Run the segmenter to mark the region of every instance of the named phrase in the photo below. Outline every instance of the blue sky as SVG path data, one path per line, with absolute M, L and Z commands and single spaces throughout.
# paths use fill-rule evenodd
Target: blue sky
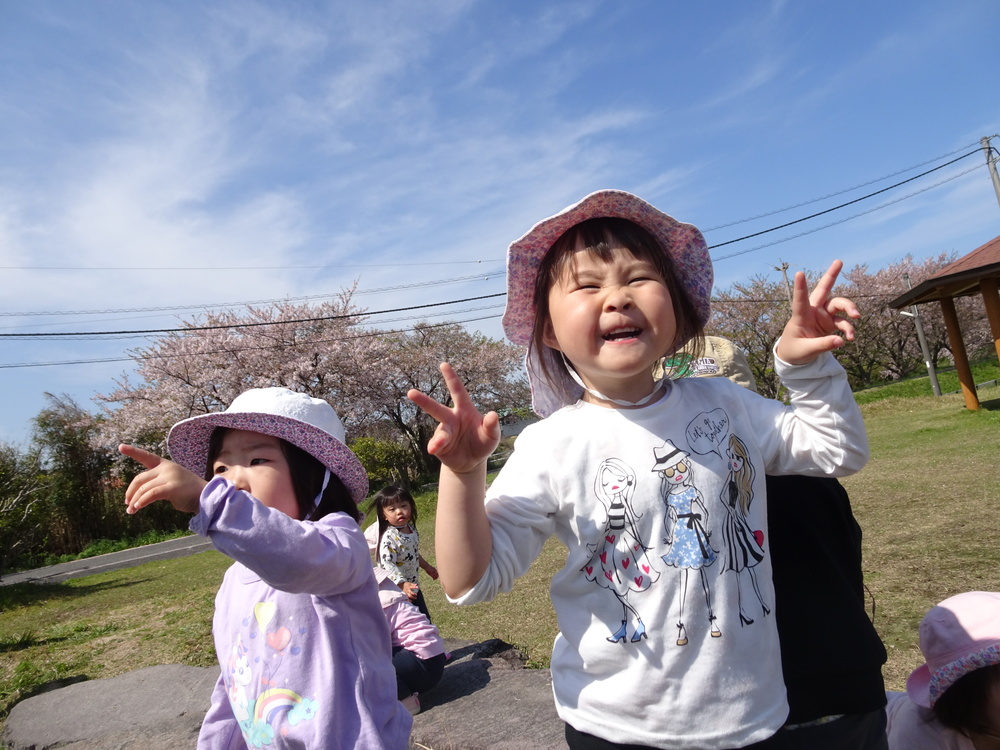
M 1000 130 L 998 82 L 1000 7 L 994 0 L 789 2 L 475 2 L 253 2 L 0 1 L 0 333 L 167 328 L 216 304 L 331 295 L 357 280 L 360 303 L 370 311 L 502 293 L 504 248 L 534 223 L 597 188 L 632 190 L 680 220 L 697 224 L 715 245 L 832 207 L 964 155 Z M 780 279 L 775 265 L 819 271 L 836 257 L 877 268 L 909 254 L 965 253 L 1000 234 L 1000 208 L 981 152 L 895 190 L 812 221 L 715 250 L 717 288 L 761 273 Z M 85 406 L 130 367 L 127 361 L 22 367 L 12 365 L 121 358 L 143 339 L 19 341 L 0 339 L 0 440 L 23 442 L 47 392 L 70 394 Z M 449 315 L 498 338 L 502 299 L 447 306 Z

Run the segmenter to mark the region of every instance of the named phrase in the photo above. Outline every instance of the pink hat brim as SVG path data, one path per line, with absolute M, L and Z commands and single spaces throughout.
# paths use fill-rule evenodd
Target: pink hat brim
M 186 419 L 173 426 L 167 438 L 168 451 L 172 460 L 199 476 L 205 473 L 211 434 L 218 427 L 256 432 L 282 439 L 300 448 L 317 459 L 342 481 L 356 503 L 361 503 L 366 497 L 369 485 L 366 471 L 357 456 L 343 443 L 329 433 L 310 424 L 287 416 L 249 412 L 215 412 Z
M 919 667 L 912 672 L 907 679 L 906 686 L 906 690 L 907 694 L 914 703 L 923 707 L 928 708 L 932 707 L 929 691 L 931 676 L 928 666 L 925 664 Z

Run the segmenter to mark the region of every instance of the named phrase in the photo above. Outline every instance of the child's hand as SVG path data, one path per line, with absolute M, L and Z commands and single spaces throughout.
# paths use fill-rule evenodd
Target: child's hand
M 480 467 L 493 452 L 500 439 L 499 418 L 495 412 L 490 412 L 484 416 L 475 408 L 464 386 L 450 365 L 442 363 L 440 368 L 455 406 L 449 408 L 417 390 L 410 390 L 407 395 L 411 401 L 439 423 L 428 445 L 428 452 L 440 459 L 443 464 L 456 474 L 467 474 Z
M 147 470 L 136 476 L 126 491 L 127 513 L 132 514 L 153 502 L 160 500 L 168 500 L 175 509 L 185 512 L 197 513 L 200 507 L 200 495 L 207 482 L 180 465 L 137 447 L 126 445 L 119 445 L 119 452 L 141 463 Z
M 416 601 L 419 591 L 418 585 L 411 582 L 403 582 L 401 586 L 403 593 L 407 596 L 410 601 Z
M 839 348 L 847 341 L 854 340 L 854 327 L 847 318 L 859 319 L 860 313 L 852 301 L 843 297 L 828 298 L 843 265 L 842 261 L 836 259 L 809 295 L 804 273 L 798 272 L 795 276 L 791 318 L 785 327 L 776 347 L 776 354 L 781 360 L 794 365 L 808 364 L 816 359 L 821 353 Z M 843 339 L 837 332 L 843 333 Z
M 433 580 L 437 580 L 439 576 L 436 568 L 422 557 L 422 555 L 418 555 L 418 562 L 421 569 Z

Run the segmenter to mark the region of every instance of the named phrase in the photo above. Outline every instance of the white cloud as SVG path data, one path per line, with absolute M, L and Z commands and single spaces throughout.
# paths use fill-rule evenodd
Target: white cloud
M 670 7 L 602 2 L 494 3 L 460 0 L 422 5 L 405 2 L 293 4 L 258 2 L 68 4 L 41 0 L 6 8 L 0 46 L 0 264 L 78 266 L 233 266 L 229 272 L 6 272 L 5 310 L 86 309 L 259 299 L 334 291 L 358 276 L 366 288 L 468 275 L 481 267 L 459 262 L 483 258 L 496 271 L 508 243 L 540 219 L 601 186 L 631 189 L 683 220 L 716 224 L 785 206 L 912 163 L 997 130 L 1000 113 L 982 93 L 981 66 L 971 64 L 982 43 L 981 2 L 948 9 L 920 0 L 899 19 L 892 9 L 855 2 L 832 10 L 774 0 L 767 6 L 743 6 L 719 18 L 700 6 Z M 995 233 L 996 207 L 971 178 L 875 214 L 719 265 L 718 276 L 737 279 L 773 265 L 779 255 L 811 269 L 832 257 L 879 258 Z M 361 297 L 375 309 L 471 295 L 503 289 L 501 279 Z M 882 93 L 942 69 L 956 90 L 931 89 L 889 102 Z M 83 356 L 88 346 L 63 344 L 66 357 Z M 41 349 L 8 351 L 10 359 L 40 356 Z M 106 322 L 129 328 L 128 315 L 107 314 Z M 148 320 L 150 328 L 174 322 L 169 314 Z M 288 266 L 283 271 L 236 271 L 257 266 Z M 323 272 L 295 267 L 327 263 Z M 54 320 L 22 322 L 53 328 Z M 40 370 L 38 380 L 59 380 Z

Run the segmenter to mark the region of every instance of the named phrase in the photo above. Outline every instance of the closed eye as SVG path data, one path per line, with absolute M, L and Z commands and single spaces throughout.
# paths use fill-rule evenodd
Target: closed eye
M 653 264 L 646 262 L 639 262 L 631 266 L 626 271 L 631 283 L 646 281 L 652 281 L 664 283 L 663 277 Z

